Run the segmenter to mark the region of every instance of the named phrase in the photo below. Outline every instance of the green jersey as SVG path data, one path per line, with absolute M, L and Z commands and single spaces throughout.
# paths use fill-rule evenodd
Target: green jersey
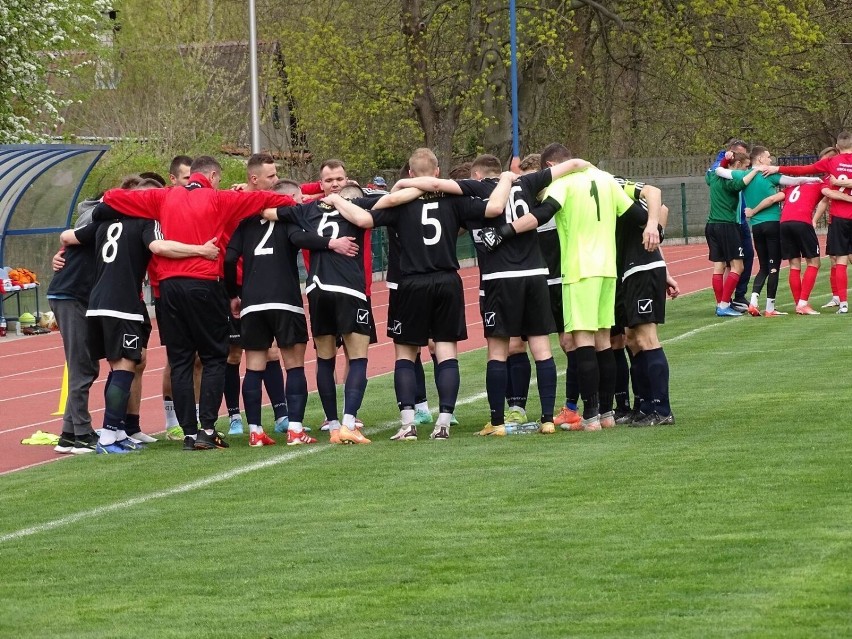
M 775 174 L 765 177 L 759 173 L 752 180 L 742 191 L 747 208 L 754 208 L 764 199 L 777 193 L 777 187 L 780 183 L 781 175 Z M 781 210 L 780 203 L 776 203 L 754 215 L 750 220 L 751 226 L 770 221 L 780 221 Z M 741 179 L 748 175 L 749 171 L 737 170 L 732 172 L 733 177 Z
M 633 203 L 612 175 L 594 167 L 566 175 L 552 182 L 545 192 L 543 199 L 552 198 L 561 206 L 555 215 L 557 231 L 560 240 L 563 284 L 572 284 L 582 279 L 594 277 L 617 277 L 615 229 L 617 217 L 624 213 Z
M 714 171 L 707 171 L 705 178 L 710 190 L 710 211 L 707 223 L 724 223 L 739 224 L 739 192 L 746 188 L 742 178 L 735 177 L 731 180 L 724 179 L 716 175 Z

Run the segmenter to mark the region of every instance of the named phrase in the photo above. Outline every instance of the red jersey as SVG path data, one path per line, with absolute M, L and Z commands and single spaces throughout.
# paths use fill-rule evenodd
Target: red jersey
M 189 244 L 200 245 L 215 237 L 222 253 L 226 250 L 227 246 L 223 241 L 226 230 L 231 233 L 241 219 L 260 213 L 263 209 L 281 206 L 292 206 L 297 203 L 289 196 L 267 191 L 245 192 L 213 189 L 208 179 L 203 175 L 194 173 L 185 187 L 178 187 L 138 191 L 117 189 L 107 191 L 103 199 L 104 203 L 126 215 L 159 220 L 164 238 Z M 198 257 L 177 259 L 161 258 L 157 265 L 157 274 L 160 281 L 173 277 L 184 277 L 213 280 L 219 279 L 222 275 L 222 259 L 213 261 Z
M 780 222 L 786 222 L 796 221 L 812 224 L 814 210 L 822 198 L 822 190 L 826 185 L 822 182 L 785 187 L 783 191 L 785 198 L 782 208 Z
M 779 167 L 779 171 L 782 175 L 801 176 L 822 173 L 826 173 L 836 178 L 852 178 L 852 153 L 843 153 L 833 157 L 820 160 L 810 165 L 796 166 L 785 166 Z M 839 201 L 832 201 L 831 210 L 831 216 L 839 218 L 852 219 L 852 202 Z M 829 187 L 842 192 L 848 193 L 848 189 L 835 187 Z

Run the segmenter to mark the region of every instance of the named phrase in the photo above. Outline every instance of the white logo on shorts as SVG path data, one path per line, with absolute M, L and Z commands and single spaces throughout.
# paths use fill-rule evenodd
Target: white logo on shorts
M 474 229 L 470 231 L 470 233 L 475 243 L 483 243 L 482 236 L 482 229 Z
M 652 313 L 652 299 L 639 299 L 638 302 L 638 314 L 648 314 Z
M 391 328 L 391 332 L 396 335 L 401 335 L 401 332 L 402 328 L 401 321 L 397 320 L 395 320 Z
M 125 334 L 123 336 L 123 348 L 132 349 L 138 349 L 139 337 L 135 335 Z
M 359 324 L 369 324 L 369 311 L 364 309 L 357 309 L 357 315 L 356 319 Z
M 484 315 L 484 320 L 485 326 L 490 327 L 495 327 L 496 321 L 496 312 L 486 312 Z

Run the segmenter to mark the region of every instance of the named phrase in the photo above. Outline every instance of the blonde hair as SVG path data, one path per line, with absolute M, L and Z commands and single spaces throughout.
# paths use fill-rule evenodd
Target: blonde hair
M 430 176 L 434 174 L 438 168 L 438 162 L 437 158 L 432 150 L 428 148 L 418 148 L 412 154 L 409 160 L 409 165 L 411 173 L 415 176 Z

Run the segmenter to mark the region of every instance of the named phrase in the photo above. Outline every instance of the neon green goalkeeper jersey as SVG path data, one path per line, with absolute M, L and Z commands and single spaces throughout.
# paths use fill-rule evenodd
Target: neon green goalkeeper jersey
M 634 203 L 610 174 L 593 167 L 583 171 L 568 174 L 552 182 L 545 192 L 544 199 L 553 198 L 561 207 L 554 216 L 561 247 L 561 264 L 563 284 L 570 284 L 589 277 L 617 277 L 615 228 L 617 217 L 622 214 Z

